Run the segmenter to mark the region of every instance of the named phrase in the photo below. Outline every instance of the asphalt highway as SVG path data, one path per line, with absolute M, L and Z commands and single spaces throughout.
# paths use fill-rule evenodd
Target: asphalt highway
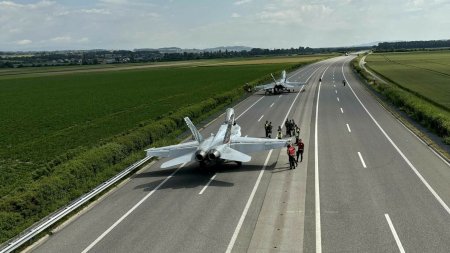
M 288 170 L 285 149 L 252 154 L 252 161 L 239 167 L 232 163 L 201 168 L 195 162 L 168 169 L 160 169 L 161 160 L 141 171 L 32 249 L 34 252 L 304 252 L 447 252 L 450 247 L 450 167 L 384 109 L 366 90 L 352 72 L 348 64 L 352 56 L 338 57 L 306 66 L 291 73 L 288 80 L 307 82 L 304 91 L 266 96 L 259 91 L 234 107 L 243 136 L 264 137 L 263 125 L 266 120 L 273 122 L 274 130 L 288 118 L 293 118 L 301 127 L 301 135 L 306 145 L 305 158 L 296 170 Z M 222 116 L 200 131 L 205 135 L 215 132 L 223 121 Z M 347 86 L 343 86 L 342 79 L 347 79 Z

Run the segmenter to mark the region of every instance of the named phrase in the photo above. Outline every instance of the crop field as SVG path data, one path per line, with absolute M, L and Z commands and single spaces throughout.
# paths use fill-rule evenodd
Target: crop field
M 207 66 L 230 65 L 266 64 L 277 63 L 292 63 L 296 64 L 304 62 L 309 62 L 331 56 L 333 54 L 326 54 L 322 55 L 289 56 L 269 57 L 237 58 L 215 59 L 194 60 L 188 61 L 156 62 L 152 63 L 141 63 L 119 64 L 86 65 L 76 66 L 64 66 L 42 67 L 19 68 L 11 69 L 0 69 L 0 79 L 8 79 L 15 78 L 18 74 L 22 77 L 33 77 L 55 75 L 79 73 L 107 71 L 127 70 L 166 67 L 182 67 Z
M 437 51 L 433 52 L 419 52 L 397 53 L 388 53 L 372 54 L 365 58 L 369 67 L 389 80 L 410 91 L 418 95 L 423 97 L 444 109 L 450 111 L 450 51 Z
M 2 123 L 0 130 L 0 196 L 4 196 L 17 187 L 22 187 L 33 180 L 33 172 L 60 155 L 70 151 L 79 152 L 107 141 L 112 137 L 157 119 L 169 112 L 200 102 L 214 95 L 239 87 L 248 82 L 272 72 L 276 72 L 293 65 L 293 62 L 285 63 L 276 62 L 267 64 L 260 64 L 225 65 L 221 66 L 168 67 L 92 72 L 30 77 L 29 74 L 17 75 L 13 78 L 0 79 L 0 118 Z M 307 61 L 314 61 L 317 57 L 306 57 Z

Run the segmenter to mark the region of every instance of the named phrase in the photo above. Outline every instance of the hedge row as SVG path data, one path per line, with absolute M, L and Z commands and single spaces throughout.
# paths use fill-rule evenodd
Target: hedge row
M 236 89 L 213 97 L 199 103 L 189 106 L 172 113 L 165 117 L 122 135 L 115 137 L 109 142 L 80 153 L 74 156 L 60 157 L 58 161 L 40 171 L 32 184 L 21 188 L 10 194 L 1 198 L 0 203 L 0 241 L 3 242 L 19 233 L 34 223 L 70 202 L 112 176 L 136 160 L 126 160 L 131 155 L 138 152 L 140 157 L 144 157 L 143 148 L 167 138 L 170 133 L 179 132 L 186 129 L 183 118 L 187 116 L 195 120 L 204 117 L 209 114 L 217 107 L 224 106 L 243 95 L 244 89 Z
M 409 92 L 401 87 L 394 84 L 386 83 L 381 82 L 375 79 L 366 71 L 359 66 L 359 58 L 355 58 L 352 62 L 353 67 L 357 73 L 361 75 L 366 80 L 367 80 L 371 87 L 378 92 L 383 95 L 383 97 L 399 109 L 405 112 L 413 119 L 428 129 L 434 132 L 439 136 L 443 138 L 444 143 L 450 144 L 450 114 L 449 112 L 422 98 L 413 93 Z

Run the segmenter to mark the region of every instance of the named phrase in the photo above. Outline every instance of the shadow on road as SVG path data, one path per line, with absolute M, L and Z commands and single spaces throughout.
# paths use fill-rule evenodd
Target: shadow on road
M 204 167 L 200 167 L 197 163 L 193 163 L 184 168 L 180 169 L 173 177 L 160 187 L 159 190 L 164 189 L 177 189 L 201 187 L 205 186 L 206 184 L 215 173 L 225 174 L 226 173 L 238 173 L 252 171 L 261 171 L 262 165 L 247 165 L 239 166 L 234 163 L 227 163 L 212 165 Z M 150 178 L 161 177 L 161 179 L 139 185 L 133 189 L 142 189 L 145 191 L 152 191 L 178 168 L 171 168 L 169 169 L 160 169 L 153 171 L 146 172 L 135 175 L 133 178 Z M 217 177 L 210 183 L 209 187 L 232 187 L 234 183 L 218 180 Z M 276 163 L 267 166 L 267 170 L 272 170 Z

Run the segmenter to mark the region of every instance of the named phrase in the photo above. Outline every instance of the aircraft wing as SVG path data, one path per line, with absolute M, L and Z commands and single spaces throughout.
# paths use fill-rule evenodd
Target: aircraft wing
M 290 85 L 292 87 L 299 87 L 306 84 L 307 83 L 299 82 L 290 82 L 288 81 L 284 84 L 286 85 Z
M 289 143 L 291 139 L 269 139 L 265 138 L 243 137 L 232 137 L 230 144 L 230 148 L 234 149 L 243 153 L 251 153 L 268 150 L 281 148 L 286 147 Z
M 177 157 L 185 155 L 189 153 L 192 153 L 196 151 L 199 145 L 199 142 L 195 141 L 190 141 L 192 142 L 188 142 L 179 144 L 156 148 L 151 148 L 146 150 L 147 154 L 147 156 L 164 157 Z
M 255 87 L 256 90 L 270 90 L 274 88 L 274 84 L 273 83 L 269 83 L 269 84 L 260 85 Z

